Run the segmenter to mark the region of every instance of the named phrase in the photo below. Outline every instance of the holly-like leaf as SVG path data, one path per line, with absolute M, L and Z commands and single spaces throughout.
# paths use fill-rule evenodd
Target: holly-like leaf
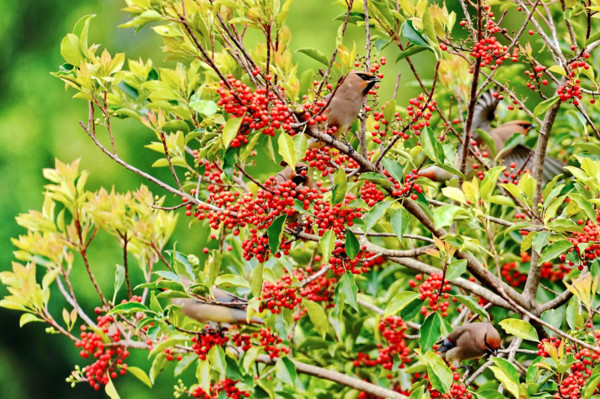
M 230 118 L 225 124 L 223 128 L 222 140 L 225 148 L 229 147 L 232 140 L 236 137 L 242 121 L 242 118 Z
M 510 319 L 505 319 L 499 322 L 499 324 L 507 333 L 526 340 L 537 342 L 539 342 L 539 338 L 535 329 L 529 322 L 519 319 L 509 318 Z
M 358 253 L 360 249 L 360 245 L 358 240 L 352 231 L 348 229 L 346 233 L 345 252 L 349 259 L 354 259 Z
M 295 51 L 306 55 L 326 66 L 329 66 L 329 61 L 327 57 L 319 50 L 312 48 L 301 48 Z
M 418 294 L 412 291 L 404 291 L 398 293 L 390 300 L 385 308 L 384 317 L 388 317 L 395 314 L 403 309 L 414 300 L 416 300 L 419 296 Z

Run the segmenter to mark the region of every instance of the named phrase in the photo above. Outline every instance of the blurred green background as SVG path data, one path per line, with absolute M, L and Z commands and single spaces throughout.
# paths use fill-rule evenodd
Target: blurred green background
M 128 18 L 120 9 L 125 5 L 122 0 L 43 1 L 39 0 L 0 0 L 0 147 L 0 185 L 3 194 L 0 198 L 0 271 L 9 269 L 13 260 L 11 238 L 23 233 L 14 220 L 17 214 L 41 207 L 44 182 L 42 168 L 53 167 L 55 157 L 67 163 L 81 157 L 81 168 L 91 171 L 87 188 L 94 190 L 102 186 L 122 191 L 134 189 L 144 182 L 137 176 L 119 167 L 100 152 L 77 124 L 87 118 L 87 105 L 84 101 L 72 99 L 73 92 L 65 92 L 63 83 L 49 74 L 63 63 L 59 50 L 61 39 L 82 15 L 95 14 L 90 30 L 90 42 L 100 43 L 112 53 L 125 52 L 128 58 L 152 58 L 156 65 L 164 65 L 160 39 L 147 28 L 136 34 L 131 30 L 116 27 Z M 100 398 L 106 395 L 82 384 L 73 389 L 64 381 L 75 364 L 87 365 L 71 342 L 61 336 L 44 334 L 45 325 L 33 322 L 19 329 L 19 312 L 0 309 L 0 399 Z M 343 8 L 321 0 L 294 1 L 288 20 L 292 33 L 291 48 L 313 47 L 331 55 L 339 22 L 333 20 L 343 12 Z M 153 138 L 150 131 L 131 121 L 118 121 L 113 124 L 121 157 L 144 170 L 148 170 L 157 155 L 141 147 Z M 123 399 L 172 397 L 172 382 L 167 375 L 159 377 L 156 388 L 152 391 L 130 375 L 116 379 L 117 388 Z M 390 98 L 397 73 L 402 72 L 405 81 L 410 75 L 406 63 L 395 65 L 393 61 L 398 50 L 390 48 L 385 51 L 389 63 L 383 70 L 386 75 L 381 94 L 384 99 Z M 108 247 L 95 253 L 92 262 L 98 267 L 106 267 L 112 270 L 99 278 L 111 285 L 113 265 L 119 261 L 119 253 Z M 350 48 L 355 39 L 360 54 L 364 55 L 363 29 L 350 25 L 346 43 Z M 190 252 L 199 251 L 193 240 L 193 234 L 177 235 L 179 250 Z M 300 64 L 299 71 L 319 67 L 305 55 L 296 54 L 294 60 Z M 401 96 L 405 99 L 416 95 L 419 91 L 413 86 L 401 90 Z M 147 369 L 149 365 L 144 364 L 144 355 L 140 354 L 129 362 Z M 89 313 L 97 304 L 89 296 L 85 305 Z M 180 231 L 188 228 L 181 218 Z M 0 286 L 0 295 L 6 295 L 6 289 Z M 154 193 L 161 193 L 156 187 L 149 186 Z

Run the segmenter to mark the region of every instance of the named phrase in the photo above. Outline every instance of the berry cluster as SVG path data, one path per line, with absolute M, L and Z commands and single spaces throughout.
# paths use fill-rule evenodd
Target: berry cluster
M 304 225 L 305 232 L 310 233 L 315 225 L 318 229 L 318 235 L 321 236 L 328 230 L 332 230 L 338 239 L 345 239 L 346 226 L 352 227 L 354 219 L 362 218 L 363 208 L 349 208 L 348 204 L 356 198 L 352 194 L 348 193 L 343 202 L 332 206 L 329 202 L 325 201 L 320 198 L 314 201 L 314 203 L 311 215 L 307 215 Z
M 334 305 L 331 303 L 337 279 L 333 277 L 328 277 L 324 274 L 299 287 L 293 287 L 293 281 L 292 276 L 286 274 L 274 283 L 264 281 L 262 289 L 260 313 L 266 309 L 273 313 L 279 314 L 283 308 L 294 309 L 300 304 L 303 298 L 316 302 L 327 302 L 326 308 Z M 311 276 L 309 276 L 313 271 L 311 267 L 304 269 L 294 269 L 293 274 L 297 280 L 302 281 Z M 297 320 L 305 314 L 305 310 L 301 309 L 299 313 L 294 316 Z
M 470 399 L 474 396 L 469 392 L 464 384 L 458 383 L 453 383 L 450 388 L 449 392 L 445 394 L 441 394 L 438 390 L 434 390 L 430 385 L 429 390 L 432 398 L 453 399 Z M 460 376 L 457 372 L 453 372 L 453 379 L 458 382 L 460 380 Z
M 388 346 L 378 345 L 379 351 L 376 359 L 371 358 L 369 355 L 361 352 L 358 353 L 358 358 L 353 361 L 353 365 L 356 367 L 362 366 L 373 367 L 380 365 L 387 370 L 392 370 L 394 364 L 394 360 L 398 358 L 401 362 L 399 367 L 403 368 L 405 364 L 410 362 L 410 348 L 406 347 L 405 336 L 406 326 L 399 316 L 390 316 L 380 321 L 378 328 L 381 335 L 388 342 Z
M 191 390 L 190 395 L 195 398 L 208 399 L 213 399 L 222 398 L 223 392 L 227 398 L 237 399 L 251 397 L 249 392 L 242 391 L 235 386 L 239 381 L 229 379 L 225 379 L 219 381 L 215 384 L 210 387 L 210 394 L 205 391 L 204 389 L 199 386 L 197 386 Z
M 279 357 L 280 353 L 289 354 L 289 348 L 279 345 L 284 341 L 280 338 L 268 328 L 262 328 L 259 333 L 245 334 L 237 333 L 232 338 L 232 342 L 238 347 L 245 351 L 246 351 L 252 347 L 252 339 L 259 341 L 258 346 L 261 346 L 266 353 L 273 359 Z
M 347 256 L 345 247 L 343 243 L 337 242 L 329 260 L 330 267 L 333 273 L 338 276 L 343 274 L 348 271 L 354 274 L 359 274 L 367 272 L 370 267 L 382 264 L 386 261 L 382 256 L 376 256 L 376 253 L 365 251 L 365 246 L 360 250 L 354 259 L 351 259 Z
M 421 93 L 418 97 L 410 99 L 407 108 L 408 116 L 411 118 L 410 123 L 411 123 L 410 128 L 416 136 L 420 136 L 422 130 L 426 127 L 430 126 L 430 120 L 436 107 L 437 103 L 436 101 L 429 98 L 425 102 L 425 96 Z M 408 139 L 406 132 L 401 134 L 404 139 Z
M 553 396 L 557 399 L 577 399 L 581 397 L 581 390 L 589 379 L 593 369 L 599 364 L 600 353 L 591 351 L 588 349 L 583 349 L 579 350 L 576 345 L 565 345 L 564 350 L 566 354 L 572 354 L 576 360 L 570 367 L 568 371 L 562 374 L 559 381 L 558 392 Z M 546 357 L 550 356 L 547 350 L 546 345 L 550 344 L 557 348 L 561 346 L 561 341 L 555 337 L 552 337 L 543 339 L 538 346 L 538 356 Z M 600 332 L 594 333 L 596 341 L 600 338 Z
M 396 181 L 386 170 L 384 173 L 392 185 L 392 196 L 397 197 L 403 197 L 408 196 L 408 194 L 412 192 L 410 196 L 412 200 L 417 200 L 418 194 L 423 192 L 423 188 L 419 184 L 414 182 L 420 175 L 418 169 L 414 169 L 406 174 L 404 183 L 402 186 L 401 182 Z
M 127 365 L 123 361 L 129 356 L 129 352 L 125 346 L 121 345 L 106 345 L 102 337 L 99 333 L 85 331 L 87 326 L 81 326 L 80 340 L 75 342 L 75 346 L 81 349 L 80 356 L 87 359 L 90 355 L 97 360 L 92 364 L 87 366 L 83 369 L 86 378 L 89 383 L 95 390 L 99 390 L 101 386 L 108 384 L 110 378 L 116 378 L 118 375 L 116 368 L 119 367 L 121 376 L 126 373 Z M 102 316 L 98 315 L 97 320 L 98 328 L 114 343 L 119 342 L 121 338 L 121 333 L 114 325 L 114 317 L 106 315 Z
M 446 281 L 442 288 L 442 273 L 433 273 L 425 281 L 420 284 L 411 279 L 408 284 L 413 288 L 418 285 L 418 287 L 420 294 L 420 299 L 424 301 L 429 298 L 428 304 L 421 307 L 421 312 L 424 316 L 440 310 L 443 317 L 447 317 L 447 309 L 449 305 L 449 301 L 448 300 L 450 296 L 447 292 L 451 290 L 450 284 Z M 420 281 L 423 279 L 422 275 L 415 276 L 415 280 Z M 439 292 L 441 287 L 443 302 L 439 302 L 440 299 Z M 451 301 L 455 301 L 454 297 Z
M 569 79 L 565 85 L 557 87 L 557 94 L 562 102 L 572 101 L 574 105 L 578 105 L 580 100 L 582 99 L 582 93 L 578 76 L 581 69 L 586 70 L 590 70 L 590 65 L 584 60 L 580 59 L 573 62 L 568 66 L 568 77 Z M 590 53 L 585 53 L 581 56 L 586 59 L 590 57 Z
M 547 68 L 541 65 L 537 65 L 533 68 L 533 72 L 528 70 L 524 72 L 528 79 L 526 85 L 530 90 L 534 91 L 542 86 L 540 84 L 545 86 L 549 83 L 547 79 L 543 79 L 544 72 Z
M 317 169 L 323 177 L 336 172 L 339 168 L 352 169 L 357 169 L 359 166 L 354 159 L 345 154 L 340 153 L 337 149 L 326 146 L 325 147 L 308 149 L 303 161 L 311 168 Z
M 286 95 L 281 88 L 278 94 L 266 87 L 259 87 L 254 91 L 247 85 L 229 75 L 226 82 L 221 82 L 217 92 L 221 98 L 218 103 L 226 113 L 238 118 L 242 118 L 241 126 L 236 136 L 231 142 L 231 147 L 239 147 L 249 141 L 247 137 L 251 132 L 262 130 L 263 134 L 274 136 L 275 130 L 282 128 L 290 132 L 294 118 L 287 105 L 278 98 Z
M 385 194 L 381 192 L 376 184 L 368 181 L 364 181 L 364 183 L 361 188 L 361 198 L 366 201 L 368 206 L 371 207 L 380 202 L 384 200 Z
M 206 360 L 208 353 L 213 346 L 223 346 L 229 341 L 228 337 L 224 335 L 222 331 L 218 331 L 207 325 L 197 336 L 191 338 L 192 345 L 192 349 L 198 356 L 202 361 Z
M 581 271 L 587 264 L 600 256 L 600 244 L 597 244 L 600 231 L 598 225 L 595 223 L 600 223 L 600 212 L 596 210 L 596 221 L 589 220 L 587 221 L 581 220 L 577 223 L 583 226 L 583 232 L 573 232 L 573 237 L 567 239 L 573 243 L 573 247 L 567 252 L 575 252 L 578 256 L 580 261 L 578 267 Z M 582 243 L 591 243 L 582 251 L 578 245 Z M 562 262 L 566 262 L 566 254 L 563 254 L 559 257 Z M 568 262 L 568 266 L 574 266 L 574 262 Z

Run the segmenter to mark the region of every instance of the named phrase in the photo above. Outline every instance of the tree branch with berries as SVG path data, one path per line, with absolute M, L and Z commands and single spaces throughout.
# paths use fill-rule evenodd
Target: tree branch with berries
M 74 160 L 43 171 L 47 181 L 42 208 L 16 217 L 25 232 L 14 240 L 16 262 L 0 278 L 9 291 L 0 306 L 22 312 L 21 325 L 39 321 L 74 342 L 83 360 L 67 379 L 74 385 L 84 383 L 118 398 L 118 381 L 129 373 L 151 389 L 170 364 L 175 364 L 175 397 L 315 397 L 334 390 L 342 397 L 449 398 L 593 397 L 600 382 L 598 320 L 600 158 L 597 68 L 597 4 L 515 0 L 501 5 L 486 2 L 340 1 L 334 50 L 329 56 L 314 48 L 291 48 L 290 0 L 196 1 L 126 0 L 124 28 L 151 29 L 165 42 L 160 55 L 176 61 L 161 68 L 151 59 L 137 61 L 88 42 L 93 16 L 82 17 L 60 45 L 65 62 L 54 75 L 89 106 L 82 130 L 110 160 L 149 182 L 135 191 L 87 190 L 87 175 Z M 456 366 L 447 352 L 456 331 L 477 329 L 476 322 L 499 331 L 503 349 L 489 344 L 455 360 L 480 367 L 474 374 Z M 140 122 L 151 134 L 143 164 L 134 164 L 125 153 L 118 118 Z M 99 234 L 119 247 L 123 265 L 92 263 L 87 253 L 102 246 Z M 177 225 L 188 226 L 199 250 L 185 253 L 177 249 Z M 81 270 L 93 289 L 94 304 L 72 277 Z M 145 352 L 147 362 L 128 365 L 130 351 Z M 360 44 L 348 38 L 351 31 L 365 32 Z M 115 275 L 110 287 L 96 276 Z M 303 70 L 297 60 L 302 57 L 314 66 Z M 52 314 L 62 300 L 62 317 Z

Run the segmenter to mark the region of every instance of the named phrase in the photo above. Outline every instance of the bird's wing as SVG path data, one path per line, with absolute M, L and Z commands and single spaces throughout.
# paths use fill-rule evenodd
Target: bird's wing
M 500 100 L 492 94 L 495 92 L 490 90 L 485 92 L 480 96 L 475 105 L 472 127 L 471 131 L 474 132 L 477 128 L 488 132 L 490 129 L 490 125 L 494 118 L 496 109 Z
M 508 168 L 513 161 L 516 164 L 515 171 L 520 171 L 520 170 L 532 172 L 533 168 L 533 159 L 534 151 L 526 146 L 519 144 L 504 155 L 504 163 Z M 560 161 L 550 157 L 546 157 L 544 162 L 543 175 L 544 184 L 550 181 L 557 175 L 567 173 L 567 171 L 564 167 L 565 165 Z

